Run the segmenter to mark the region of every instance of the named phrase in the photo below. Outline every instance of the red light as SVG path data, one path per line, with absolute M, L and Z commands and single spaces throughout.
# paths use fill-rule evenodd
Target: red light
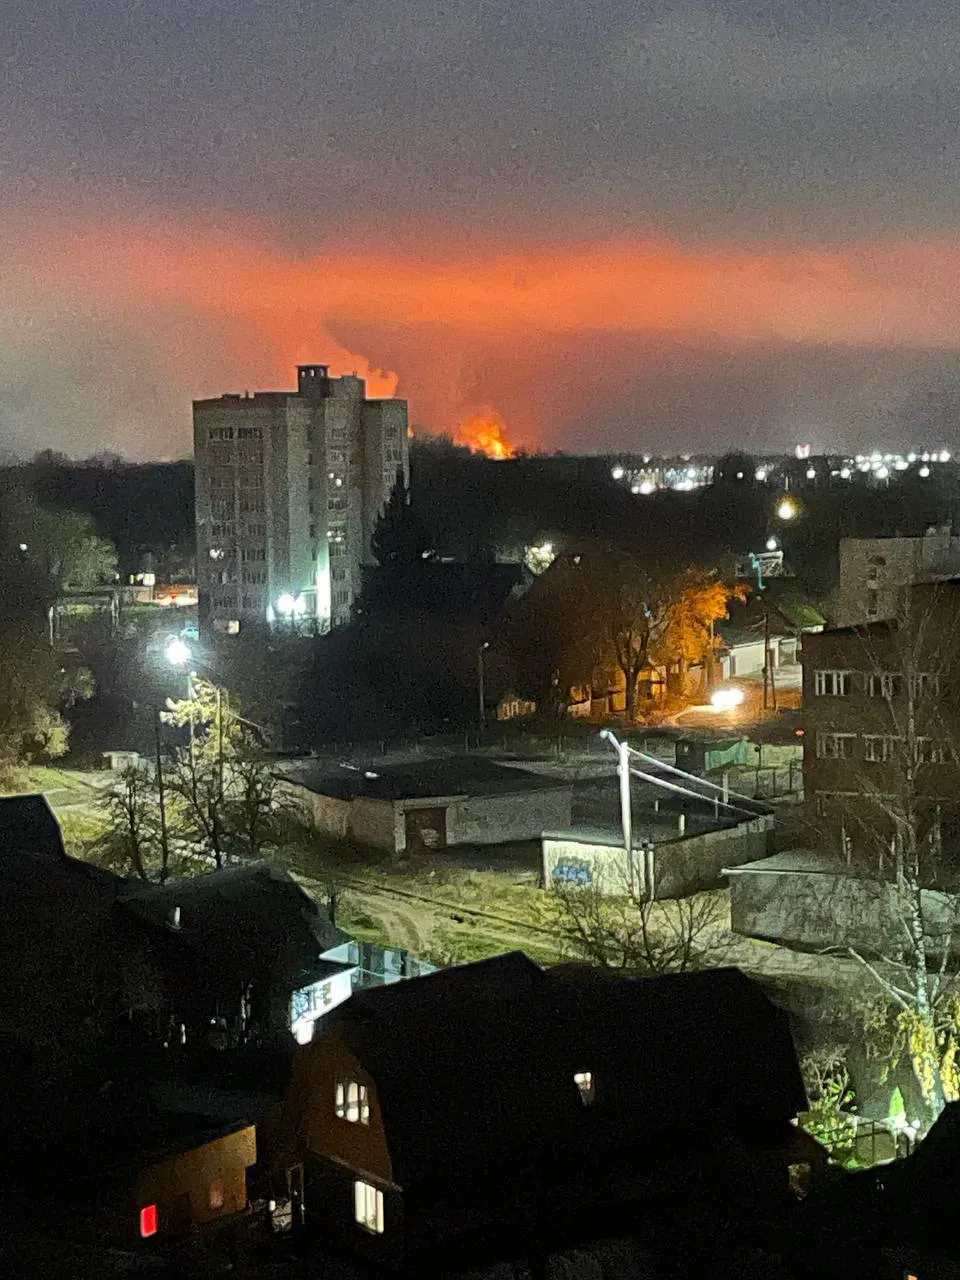
M 157 1233 L 158 1227 L 158 1216 L 156 1203 L 141 1208 L 140 1213 L 140 1234 L 142 1238 L 148 1238 L 153 1236 Z
M 795 731 L 795 736 L 799 737 L 803 737 L 805 734 L 805 730 L 802 728 L 797 728 Z

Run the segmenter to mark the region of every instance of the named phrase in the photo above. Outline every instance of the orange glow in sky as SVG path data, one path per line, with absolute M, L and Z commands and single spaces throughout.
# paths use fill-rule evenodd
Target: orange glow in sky
M 16 252 L 5 265 L 0 343 L 15 348 L 23 367 L 42 369 L 66 321 L 82 338 L 76 359 L 90 379 L 91 422 L 102 421 L 103 446 L 177 455 L 190 452 L 190 400 L 232 391 L 293 387 L 296 362 L 327 362 L 335 375 L 356 372 L 367 380 L 368 395 L 408 397 L 411 421 L 431 432 L 450 434 L 491 456 L 510 457 L 521 440 L 556 447 L 557 422 L 602 420 L 605 396 L 616 391 L 617 375 L 603 373 L 602 360 L 646 337 L 740 349 L 824 349 L 953 351 L 960 348 L 957 294 L 960 246 L 950 242 L 894 242 L 833 247 L 705 248 L 648 240 L 552 246 L 521 251 L 479 247 L 474 253 L 360 251 L 331 243 L 307 254 L 285 250 L 248 228 L 216 231 L 207 225 L 145 219 L 53 229 L 40 220 L 3 227 Z M 50 421 L 65 419 L 58 406 Z
M 467 446 L 474 452 L 482 453 L 492 459 L 507 459 L 515 456 L 516 450 L 513 444 L 509 440 L 505 421 L 495 409 L 488 407 L 464 419 L 458 424 L 454 438 L 456 442 Z

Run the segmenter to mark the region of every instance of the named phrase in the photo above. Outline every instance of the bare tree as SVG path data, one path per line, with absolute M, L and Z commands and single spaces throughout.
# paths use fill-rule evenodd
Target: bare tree
M 564 953 L 573 959 L 630 974 L 653 976 L 712 967 L 721 961 L 727 940 L 723 908 L 717 896 L 703 892 L 692 897 L 651 902 L 636 885 L 605 885 L 599 874 L 587 885 L 560 883 L 553 888 L 557 928 Z
M 96 861 L 111 869 L 132 874 L 142 880 L 163 882 L 169 874 L 169 846 L 162 836 L 156 780 L 144 769 L 133 766 L 125 770 L 116 784 L 106 791 L 101 802 L 107 821 L 107 829 L 98 841 L 95 851 Z

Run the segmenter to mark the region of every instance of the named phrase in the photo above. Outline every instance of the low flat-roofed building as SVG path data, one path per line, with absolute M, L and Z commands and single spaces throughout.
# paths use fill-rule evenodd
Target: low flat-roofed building
M 545 829 L 570 826 L 573 788 L 567 783 L 475 757 L 457 757 L 410 763 L 333 770 L 315 763 L 289 765 L 282 775 L 306 809 L 316 830 L 400 855 L 432 852 L 454 845 L 495 844 L 539 838 Z

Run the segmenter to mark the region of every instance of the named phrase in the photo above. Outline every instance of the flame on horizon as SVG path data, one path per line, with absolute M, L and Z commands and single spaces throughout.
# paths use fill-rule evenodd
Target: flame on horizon
M 490 407 L 485 407 L 460 422 L 457 427 L 455 441 L 470 448 L 472 452 L 482 453 L 489 458 L 499 460 L 513 458 L 516 454 L 516 447 L 507 437 L 507 424 L 498 411 Z

